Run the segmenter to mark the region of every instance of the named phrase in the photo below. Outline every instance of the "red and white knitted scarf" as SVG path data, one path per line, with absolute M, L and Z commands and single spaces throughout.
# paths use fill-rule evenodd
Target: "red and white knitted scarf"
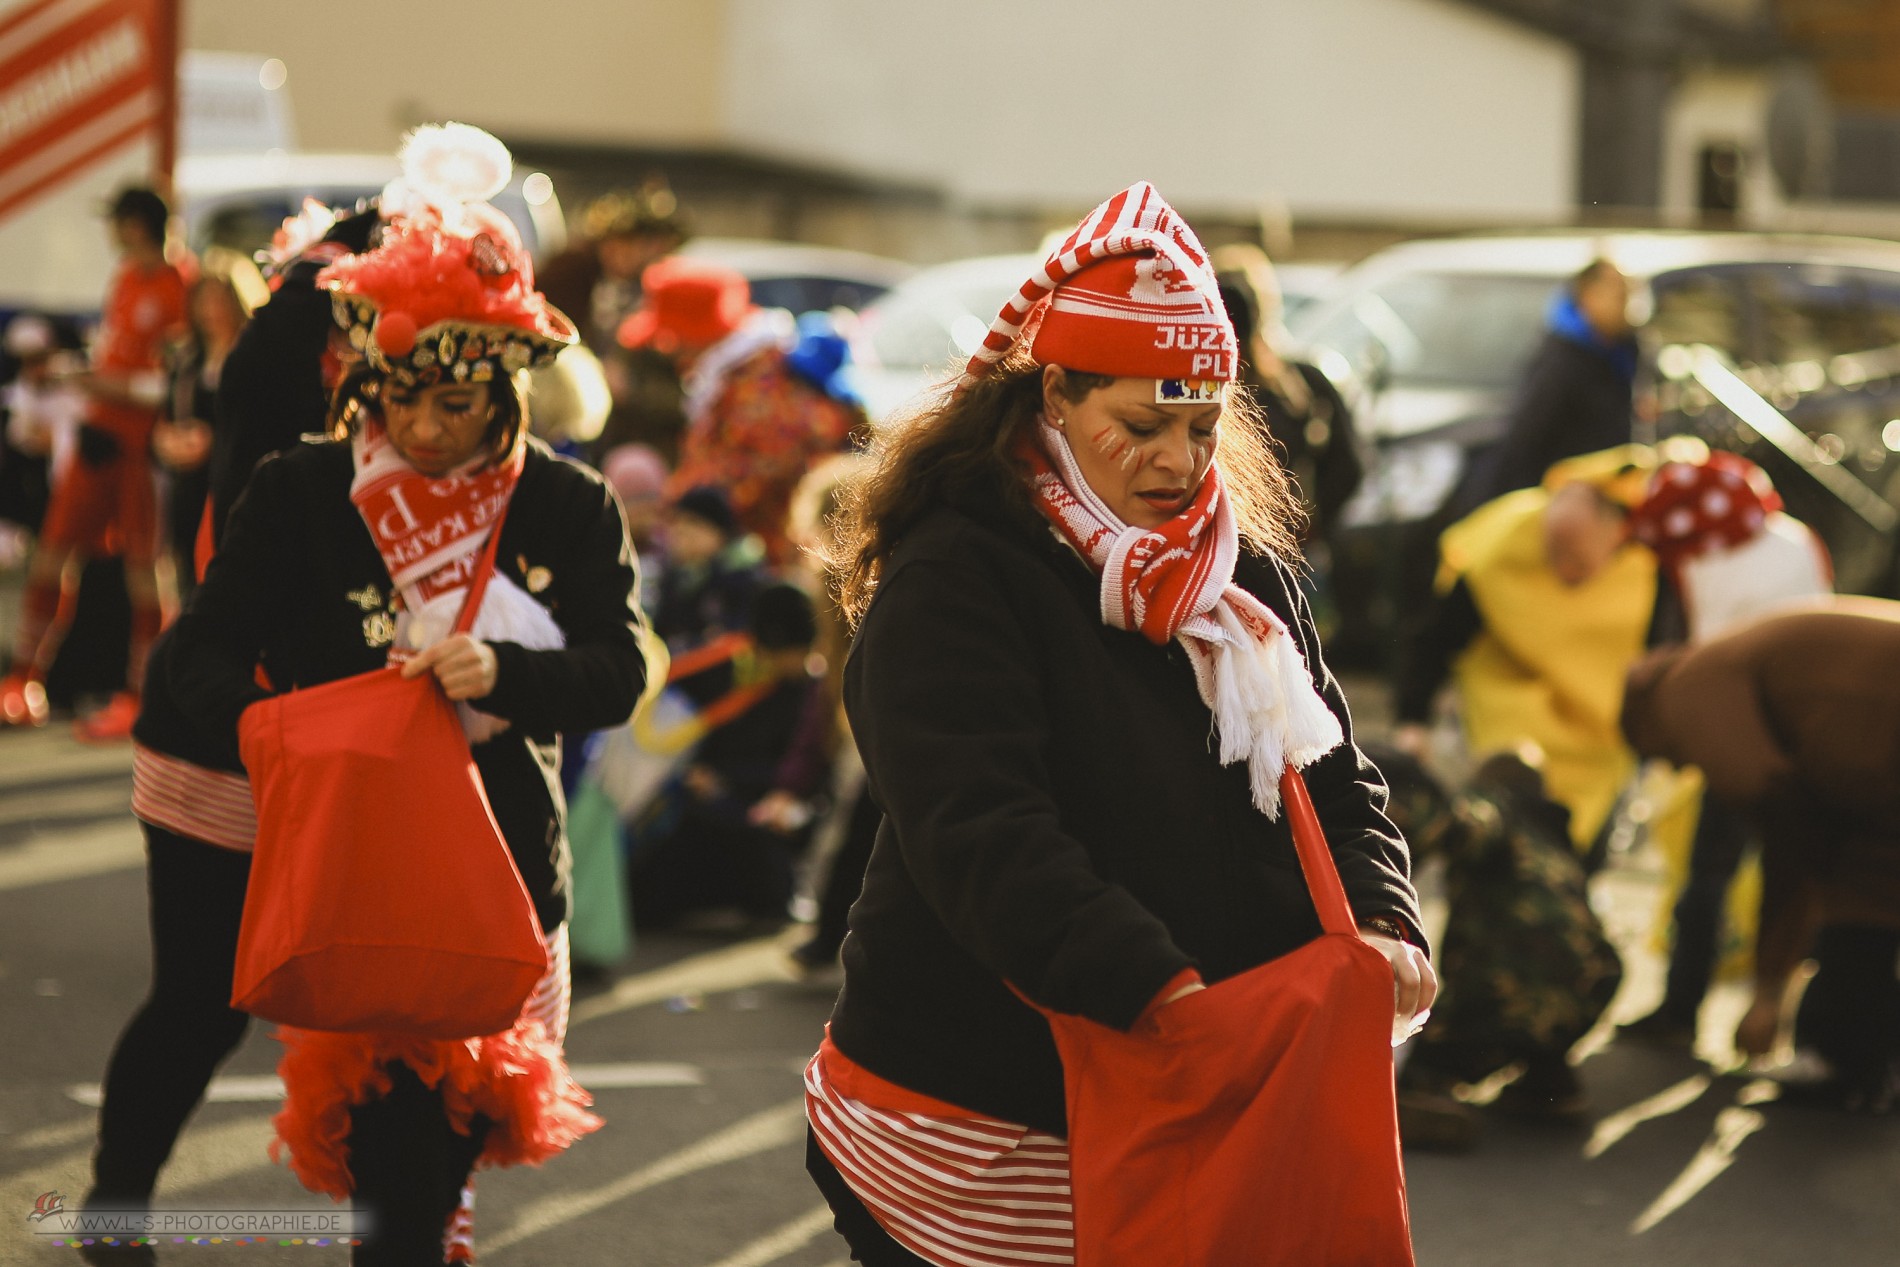
M 355 471 L 350 494 L 403 601 L 393 627 L 385 629 L 389 664 L 399 664 L 448 635 L 458 617 L 489 532 L 512 497 L 526 462 L 522 443 L 498 463 L 480 459 L 446 475 L 432 478 L 414 469 L 394 447 L 380 421 L 367 417 L 351 439 Z M 496 569 L 470 632 L 479 640 L 513 642 L 536 650 L 563 647 L 564 635 L 547 610 Z M 463 704 L 458 711 L 472 743 L 491 737 L 500 727 L 495 720 Z
M 389 662 L 397 663 L 444 636 L 455 620 L 491 528 L 509 502 L 524 465 L 525 451 L 519 447 L 500 462 L 476 462 L 441 477 L 430 477 L 413 468 L 390 441 L 382 424 L 370 417 L 357 429 L 352 445 L 355 470 L 350 495 L 369 530 L 395 586 L 403 595 L 404 614 L 424 637 L 392 640 Z
M 1158 646 L 1177 638 L 1189 654 L 1201 696 L 1214 716 L 1222 764 L 1247 763 L 1254 802 L 1271 820 L 1279 818 L 1279 775 L 1288 764 L 1302 769 L 1343 742 L 1342 725 L 1320 697 L 1300 650 L 1279 616 L 1232 581 L 1239 552 L 1239 530 L 1216 467 L 1211 467 L 1188 508 L 1158 528 L 1127 526 L 1086 484 L 1063 431 L 1044 423 L 1040 427 L 1041 445 L 1023 445 L 1038 508 L 1101 577 L 1100 605 L 1105 624 L 1139 633 Z

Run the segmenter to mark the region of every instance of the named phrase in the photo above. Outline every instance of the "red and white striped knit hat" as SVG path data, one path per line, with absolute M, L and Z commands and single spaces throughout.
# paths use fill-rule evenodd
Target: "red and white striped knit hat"
M 1156 400 L 1167 404 L 1219 400 L 1222 386 L 1236 376 L 1237 343 L 1205 249 L 1182 219 L 1148 182 L 1139 182 L 1109 199 L 1088 215 L 1001 310 L 958 384 L 961 390 L 982 377 L 1031 329 L 1033 359 L 1082 372 L 1158 379 Z

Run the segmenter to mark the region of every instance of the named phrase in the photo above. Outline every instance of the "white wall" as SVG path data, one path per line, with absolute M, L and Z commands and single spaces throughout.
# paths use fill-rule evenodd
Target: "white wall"
M 1578 57 L 1570 46 L 1449 0 L 996 0 L 925 5 L 878 0 L 728 0 L 727 129 L 746 148 L 938 184 L 975 203 L 1090 203 L 1135 178 L 1152 179 L 1171 199 L 1194 208 L 1244 216 L 1268 200 L 1302 215 L 1560 217 L 1570 214 L 1574 193 L 1580 86 Z
M 315 150 L 393 151 L 403 131 L 420 122 L 455 118 L 516 137 L 605 143 L 707 144 L 723 139 L 720 68 L 726 5 L 723 0 L 460 0 L 448 4 L 400 0 L 328 0 L 317 9 L 302 0 L 187 0 L 183 47 L 273 56 L 284 60 L 301 146 Z

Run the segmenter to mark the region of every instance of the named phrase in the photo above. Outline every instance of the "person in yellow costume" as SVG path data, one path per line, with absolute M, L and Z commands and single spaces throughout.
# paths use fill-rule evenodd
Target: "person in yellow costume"
M 1529 742 L 1542 752 L 1542 772 L 1551 797 L 1569 810 L 1572 842 L 1586 851 L 1601 831 L 1637 763 L 1618 726 L 1625 672 L 1644 650 L 1657 614 L 1659 575 L 1655 555 L 1627 541 L 1622 520 L 1642 496 L 1659 457 L 1647 446 L 1627 445 L 1566 460 L 1552 467 L 1539 487 L 1513 491 L 1484 505 L 1443 533 L 1435 608 L 1412 640 L 1400 672 L 1398 706 L 1401 746 L 1419 747 L 1435 694 L 1448 678 L 1456 680 L 1468 747 L 1476 754 L 1521 749 Z

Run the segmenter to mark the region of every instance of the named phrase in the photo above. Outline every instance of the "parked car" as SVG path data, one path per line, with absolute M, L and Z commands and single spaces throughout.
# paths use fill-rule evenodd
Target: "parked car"
M 1429 592 L 1439 530 L 1471 506 L 1472 475 L 1501 434 L 1518 379 L 1545 330 L 1545 312 L 1556 289 L 1597 255 L 1611 257 L 1633 280 L 1646 350 L 1681 344 L 1707 344 L 1741 367 L 1741 375 L 1837 461 L 1849 465 L 1890 500 L 1900 491 L 1900 427 L 1886 427 L 1900 403 L 1900 363 L 1882 358 L 1900 345 L 1900 244 L 1819 236 L 1645 232 L 1474 237 L 1407 243 L 1379 252 L 1341 277 L 1326 295 L 1291 316 L 1293 334 L 1355 404 L 1360 434 L 1369 445 L 1367 480 L 1345 512 L 1332 546 L 1335 594 L 1341 612 L 1340 657 L 1384 664 L 1395 646 L 1401 613 L 1417 609 Z M 1811 520 L 1831 543 L 1842 588 L 1883 593 L 1892 580 L 1892 545 L 1839 521 L 1839 500 L 1733 420 L 1695 386 L 1669 383 L 1658 392 L 1660 430 L 1702 430 L 1768 465 L 1793 512 Z
M 796 315 L 835 308 L 860 310 L 917 271 L 914 266 L 899 260 L 858 251 L 765 240 L 708 237 L 690 239 L 681 250 L 682 255 L 728 266 L 747 276 L 754 302 L 762 306 L 788 309 Z

